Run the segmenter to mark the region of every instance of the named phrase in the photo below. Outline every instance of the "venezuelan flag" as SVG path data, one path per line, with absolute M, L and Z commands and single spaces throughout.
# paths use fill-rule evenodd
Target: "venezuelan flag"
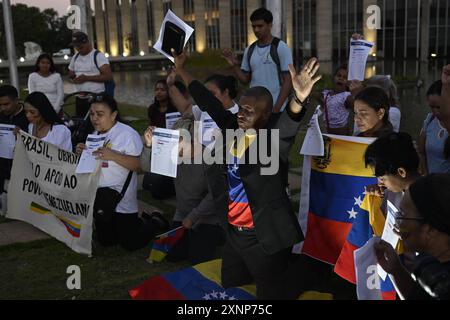
M 154 277 L 136 288 L 129 290 L 129 293 L 132 298 L 138 300 L 231 300 L 255 300 L 256 294 L 256 286 L 252 285 L 235 288 L 224 289 L 221 284 L 221 266 L 222 260 L 215 260 L 176 272 Z M 332 295 L 313 291 L 308 291 L 300 296 L 298 300 L 332 300 Z
M 78 224 L 74 223 L 74 222 L 67 219 L 63 218 L 59 216 L 56 216 L 64 225 L 69 233 L 75 238 L 79 238 L 80 236 L 81 230 L 81 226 Z
M 302 186 L 302 197 L 299 220 L 305 235 L 302 252 L 316 259 L 332 264 L 336 263 L 344 245 L 353 223 L 361 212 L 359 206 L 364 198 L 365 186 L 377 183 L 371 170 L 365 167 L 363 157 L 368 145 L 374 140 L 327 135 L 324 139 L 325 145 L 325 155 L 321 157 L 305 157 Z
M 170 273 L 152 278 L 140 286 L 129 291 L 130 296 L 134 299 L 141 300 L 254 300 L 256 295 L 256 291 L 255 287 L 248 287 L 224 289 L 221 285 L 220 271 L 221 269 L 221 260 L 216 260 L 205 263 L 173 273 Z
M 34 202 L 32 202 L 30 206 L 30 210 L 33 212 L 43 215 L 54 215 L 59 221 L 63 223 L 67 230 L 73 237 L 78 238 L 80 237 L 81 230 L 81 226 L 78 224 L 74 223 L 74 222 L 56 215 L 50 210 Z
M 178 228 L 167 233 L 163 236 L 153 242 L 153 244 L 148 261 L 151 262 L 162 262 L 170 251 L 183 236 L 185 232 L 185 228 Z
M 335 266 L 335 272 L 343 278 L 356 285 L 356 277 L 354 257 L 354 251 L 363 246 L 374 236 L 381 237 L 383 233 L 385 222 L 385 216 L 381 210 L 382 198 L 370 195 L 366 195 L 362 204 L 361 205 L 362 212 L 357 218 L 353 225 L 339 258 Z M 380 278 L 381 292 L 381 296 L 383 300 L 396 300 L 396 290 L 389 277 L 384 281 Z M 402 247 L 400 244 L 397 250 L 403 251 Z

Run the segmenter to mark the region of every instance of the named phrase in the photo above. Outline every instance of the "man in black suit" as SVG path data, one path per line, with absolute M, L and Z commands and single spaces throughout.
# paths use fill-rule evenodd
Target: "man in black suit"
M 288 298 L 283 289 L 289 254 L 293 245 L 302 241 L 304 238 L 286 191 L 281 172 L 287 166 L 289 150 L 294 140 L 306 111 L 307 100 L 315 83 L 320 80 L 321 76 L 316 76 L 319 66 L 316 59 L 311 59 L 298 75 L 293 65 L 289 66 L 296 95 L 283 114 L 271 114 L 273 102 L 270 92 L 262 87 L 251 88 L 240 99 L 240 112 L 234 115 L 225 110 L 218 99 L 184 69 L 186 54 L 178 56 L 174 53 L 176 71 L 189 88 L 191 95 L 199 107 L 210 115 L 222 131 L 241 129 L 244 135 L 229 144 L 225 141 L 222 150 L 227 160 L 227 166 L 213 165 L 207 168 L 208 182 L 227 233 L 227 242 L 222 254 L 222 283 L 224 287 L 234 287 L 256 282 L 258 299 L 273 299 Z M 281 170 L 277 170 L 271 174 L 266 161 L 261 157 L 259 152 L 264 146 L 271 151 L 270 158 L 279 162 Z M 255 154 L 257 161 L 249 164 L 247 159 L 255 159 Z

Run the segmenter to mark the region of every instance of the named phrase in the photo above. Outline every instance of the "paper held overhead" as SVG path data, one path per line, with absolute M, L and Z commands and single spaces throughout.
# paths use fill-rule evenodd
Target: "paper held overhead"
M 351 39 L 350 42 L 349 66 L 348 79 L 350 81 L 355 80 L 364 81 L 365 75 L 365 70 L 368 56 L 374 45 L 375 44 L 364 40 L 355 40 Z
M 181 53 L 195 30 L 187 24 L 177 16 L 170 10 L 168 10 L 161 27 L 159 37 L 153 48 L 165 56 L 174 63 L 174 59 L 171 53 L 171 49 L 173 49 L 179 54 Z

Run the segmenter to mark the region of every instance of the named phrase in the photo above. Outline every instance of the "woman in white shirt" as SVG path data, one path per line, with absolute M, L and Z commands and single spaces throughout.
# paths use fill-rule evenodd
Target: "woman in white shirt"
M 25 100 L 25 113 L 29 122 L 28 133 L 42 140 L 52 144 L 65 151 L 72 152 L 71 132 L 66 126 L 62 124 L 62 120 L 59 118 L 45 94 L 41 92 L 32 92 Z
M 121 193 L 130 172 L 132 172 L 131 180 L 122 198 L 113 212 L 103 216 L 94 214 L 96 231 L 99 242 L 106 247 L 119 244 L 128 250 L 136 250 L 147 246 L 157 232 L 168 228 L 169 224 L 161 215 L 155 213 L 151 215 L 143 214 L 141 219 L 138 215 L 137 184 L 137 173 L 140 169 L 140 158 L 143 148 L 142 139 L 134 129 L 120 122 L 120 117 L 116 101 L 105 93 L 94 96 L 90 111 L 90 119 L 95 130 L 94 134 L 106 135 L 105 146 L 93 153 L 102 163 L 98 188 L 109 188 Z M 86 148 L 85 144 L 78 144 L 76 150 L 79 154 Z M 112 199 L 96 199 L 96 203 L 100 203 Z
M 37 92 L 41 92 L 45 94 L 56 112 L 59 113 L 63 104 L 64 94 L 63 82 L 60 74 L 56 72 L 55 66 L 53 60 L 49 54 L 43 53 L 38 58 L 35 65 L 35 71 L 29 75 L 28 82 L 28 87 L 29 93 Z

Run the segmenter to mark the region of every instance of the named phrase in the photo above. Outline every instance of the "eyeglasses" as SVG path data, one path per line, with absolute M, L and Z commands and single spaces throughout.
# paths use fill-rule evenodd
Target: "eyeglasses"
M 98 94 L 94 95 L 89 95 L 88 100 L 90 104 L 94 103 L 95 102 L 103 102 L 105 99 L 105 95 L 101 94 Z

